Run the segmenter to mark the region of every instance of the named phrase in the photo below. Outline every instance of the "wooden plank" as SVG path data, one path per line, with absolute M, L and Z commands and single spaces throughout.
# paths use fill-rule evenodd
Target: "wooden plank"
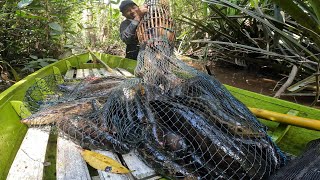
M 76 79 L 84 79 L 83 69 L 77 69 L 76 74 Z
M 94 74 L 92 69 L 89 69 L 90 76 L 93 77 L 94 77 Z
M 107 71 L 106 69 L 102 68 L 101 67 L 100 71 L 105 77 L 110 76 L 124 76 L 117 70 L 115 69 L 114 68 L 112 73 Z
M 128 176 L 119 174 L 112 173 L 99 170 L 98 169 L 99 176 L 101 180 L 111 179 L 114 180 L 129 180 L 130 178 Z M 108 151 L 102 151 L 98 150 L 95 152 L 97 152 L 104 155 L 109 157 L 119 162 L 120 163 L 121 163 L 117 155 L 112 152 Z
M 13 163 L 11 166 L 8 176 L 7 175 L 7 180 L 29 179 L 36 180 L 42 180 L 43 176 L 43 172 L 45 160 L 45 156 L 49 135 L 50 127 L 48 126 L 41 129 L 37 128 L 29 128 L 20 147 Z
M 64 79 L 66 80 L 70 80 L 73 79 L 74 74 L 75 70 L 74 69 L 70 69 L 70 71 L 69 69 L 65 75 Z
M 103 180 L 99 178 L 101 177 L 97 176 L 93 176 L 92 175 L 91 180 Z
M 91 180 L 103 180 L 98 176 L 93 176 L 92 175 Z
M 146 178 L 152 176 L 152 178 L 156 174 L 154 170 L 149 167 L 141 160 L 139 158 L 136 153 L 137 152 L 131 151 L 130 153 L 122 155 L 123 158 L 128 168 L 133 171 L 132 173 L 135 178 L 140 179 Z
M 95 69 L 92 69 L 94 76 L 95 77 L 99 77 L 97 78 L 103 77 L 98 70 L 99 69 L 93 68 Z
M 83 73 L 85 78 L 90 77 L 90 74 L 89 69 L 83 69 Z
M 117 76 L 125 76 L 123 74 L 116 69 L 113 69 L 114 74 Z
M 161 176 L 155 176 L 153 177 L 145 179 L 147 180 L 158 180 L 162 178 Z
M 109 72 L 105 69 L 104 68 L 100 68 L 99 70 L 104 77 L 113 76 L 113 74 Z
M 124 69 L 120 68 L 116 68 L 120 73 L 127 77 L 134 77 L 134 75 L 128 71 Z
M 80 153 L 80 151 L 76 145 L 71 141 L 59 136 L 57 142 L 57 162 L 56 167 L 57 179 L 60 180 L 70 180 L 68 179 L 77 180 L 87 180 L 91 179 L 89 173 L 86 163 L 82 157 Z

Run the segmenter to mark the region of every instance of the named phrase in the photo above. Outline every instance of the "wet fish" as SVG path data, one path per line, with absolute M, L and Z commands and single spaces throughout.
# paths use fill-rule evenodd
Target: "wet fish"
M 100 97 L 108 94 L 124 80 L 126 78 L 116 77 L 108 77 L 108 78 L 88 79 L 86 79 L 81 82 L 77 84 L 62 84 L 58 85 L 58 88 L 64 92 L 68 93 L 76 98 L 77 98 Z
M 61 103 L 55 104 L 57 105 L 50 106 L 44 109 L 40 109 L 39 111 L 27 118 L 21 120 L 21 123 L 29 125 L 43 125 L 61 121 L 70 118 L 70 117 L 88 113 L 93 110 L 92 109 L 92 99 L 82 99 L 82 100 L 70 102 Z
M 168 178 L 175 179 L 196 180 L 201 179 L 201 177 L 195 172 L 193 175 L 190 171 L 183 167 L 183 165 L 178 164 L 175 162 L 168 156 L 165 153 L 158 150 L 154 147 L 149 144 L 150 143 L 144 142 L 146 143 L 142 143 L 141 147 L 137 149 L 139 153 L 143 158 L 146 163 L 156 169 L 156 171 Z
M 77 142 L 84 148 L 109 150 L 114 151 L 120 153 L 127 153 L 133 148 L 125 143 L 118 140 L 115 135 L 108 132 L 111 131 L 101 127 L 96 126 L 91 120 L 83 117 L 74 117 L 72 118 L 61 121 L 57 124 L 58 128 L 65 132 L 66 134 Z
M 260 178 L 264 177 L 265 173 L 264 167 L 271 170 L 275 167 L 273 163 L 277 163 L 280 161 L 275 160 L 273 154 L 276 154 L 276 151 L 271 144 L 267 144 L 269 148 L 263 148 L 261 147 L 253 141 L 251 142 L 256 146 L 251 146 L 256 149 L 251 152 L 248 146 L 242 147 L 243 145 L 235 143 L 233 139 L 229 135 L 225 134 L 221 134 L 222 132 L 220 130 L 209 124 L 207 122 L 201 115 L 195 113 L 195 112 L 188 110 L 188 107 L 175 103 L 174 102 L 172 110 L 181 116 L 175 121 L 181 121 L 185 127 L 183 131 L 187 132 L 192 135 L 188 137 L 189 140 L 196 139 L 194 146 L 197 147 L 197 144 L 207 158 L 211 160 L 216 166 L 222 169 L 228 169 L 227 173 L 230 175 L 234 174 L 240 178 Z M 197 142 L 202 142 L 199 146 Z M 272 159 L 272 162 L 267 162 Z M 259 161 L 256 160 L 257 157 Z M 263 156 L 259 155 L 263 154 Z
M 253 125 L 261 129 L 265 129 L 262 125 L 248 109 L 245 105 L 238 100 L 218 81 L 214 78 L 206 74 L 202 73 L 196 73 L 198 75 L 185 81 L 180 86 L 175 89 L 171 90 L 173 97 L 181 95 L 184 96 L 188 96 L 193 98 L 196 97 L 204 97 L 207 101 L 215 104 L 215 106 L 210 107 L 216 112 L 223 113 L 222 116 L 228 116 L 237 117 L 237 122 L 245 123 L 249 121 Z
M 150 104 L 153 104 L 163 111 L 153 111 L 156 116 L 160 117 L 158 123 L 162 124 L 167 127 L 171 127 L 173 131 L 179 132 L 185 136 L 195 149 L 190 149 L 191 152 L 201 150 L 201 155 L 205 157 L 209 161 L 221 169 L 228 169 L 228 175 L 236 174 L 240 177 L 262 177 L 264 174 L 261 167 L 265 166 L 271 169 L 272 164 L 266 164 L 266 159 L 274 159 L 271 157 L 259 157 L 259 153 L 249 151 L 246 146 L 242 148 L 241 144 L 236 143 L 229 134 L 225 133 L 219 129 L 219 126 L 214 126 L 205 119 L 203 115 L 194 109 L 193 109 L 180 103 L 176 103 L 173 101 L 157 101 Z M 259 162 L 248 156 L 253 156 L 261 158 Z M 275 151 L 269 143 L 268 150 Z M 265 156 L 272 155 L 269 151 Z M 256 141 L 251 141 L 253 145 Z M 256 143 L 256 147 L 260 146 Z
M 221 127 L 221 130 L 232 134 L 238 136 L 245 138 L 259 138 L 267 136 L 265 132 L 255 125 L 255 123 L 249 124 L 250 121 L 247 122 L 239 121 L 229 114 L 225 110 L 218 107 L 217 106 L 215 101 L 210 101 L 210 97 L 203 95 L 199 97 L 195 97 L 181 96 L 172 100 L 175 102 L 180 103 L 196 111 L 207 119 L 209 123 Z
M 164 136 L 164 144 L 167 149 L 171 151 L 179 153 L 186 152 L 188 147 L 186 140 L 180 135 L 176 134 L 178 133 L 170 132 L 166 132 Z
M 226 174 L 225 169 L 221 169 L 217 166 L 215 166 L 212 162 L 208 162 L 203 156 L 201 157 L 197 152 L 193 152 L 193 153 L 183 157 L 183 161 L 186 167 L 188 168 L 188 167 L 195 170 L 201 175 L 201 179 L 215 179 L 224 180 L 231 179 L 231 177 Z
M 161 147 L 163 147 L 164 143 L 161 139 L 158 134 L 158 131 L 161 131 L 160 127 L 158 127 L 157 122 L 157 120 L 153 112 L 158 110 L 154 109 L 150 103 L 150 99 L 157 98 L 158 98 L 160 94 L 154 92 L 160 92 L 155 90 L 159 90 L 153 87 L 149 86 L 144 86 L 143 91 L 145 94 L 145 98 L 142 98 L 141 101 L 142 101 L 141 104 L 143 109 L 143 114 L 145 117 L 146 122 L 147 126 L 147 129 L 151 129 L 150 133 L 156 143 Z

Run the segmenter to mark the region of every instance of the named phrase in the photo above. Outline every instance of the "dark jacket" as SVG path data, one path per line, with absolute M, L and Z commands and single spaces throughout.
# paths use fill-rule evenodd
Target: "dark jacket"
M 140 22 L 133 20 L 127 19 L 123 21 L 120 26 L 120 37 L 123 42 L 127 45 L 126 50 L 126 58 L 134 59 L 136 60 L 138 55 L 139 49 L 139 44 L 138 39 L 136 35 L 136 29 L 139 23 Z

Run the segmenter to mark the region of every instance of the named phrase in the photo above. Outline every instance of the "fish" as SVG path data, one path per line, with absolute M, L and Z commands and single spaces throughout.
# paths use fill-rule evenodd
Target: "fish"
M 226 174 L 225 169 L 221 169 L 217 166 L 215 166 L 212 162 L 208 162 L 203 156 L 201 157 L 198 152 L 194 152 L 192 153 L 187 155 L 182 158 L 183 160 L 183 164 L 185 164 L 186 168 L 190 168 L 195 170 L 201 175 L 201 179 L 217 179 L 224 180 L 231 179 L 231 177 Z
M 279 157 L 273 155 L 278 153 L 272 144 L 266 143 L 267 147 L 262 147 L 254 141 L 251 141 L 253 145 L 251 145 L 252 149 L 248 148 L 251 146 L 240 143 L 236 143 L 231 136 L 222 132 L 222 131 L 211 125 L 199 114 L 188 109 L 188 107 L 175 103 L 171 103 L 172 107 L 171 109 L 180 116 L 174 121 L 180 121 L 184 127 L 179 129 L 187 135 L 190 142 L 194 142 L 193 147 L 199 147 L 204 156 L 218 167 L 222 169 L 228 169 L 226 174 L 230 175 L 234 174 L 240 178 L 263 178 L 265 175 L 265 168 L 271 171 L 276 165 L 279 162 L 277 158 Z M 258 157 L 259 161 L 256 160 Z
M 198 72 L 196 76 L 188 79 L 176 88 L 171 90 L 171 97 L 182 96 L 195 98 L 197 97 L 206 99 L 207 102 L 214 103 L 215 105 L 211 107 L 213 111 L 219 113 L 223 113 L 220 115 L 232 117 L 237 117 L 236 121 L 243 123 L 250 121 L 251 125 L 253 125 L 260 129 L 266 129 L 249 110 L 245 105 L 238 100 L 218 81 L 214 78 L 206 74 Z
M 198 180 L 202 178 L 196 173 L 197 172 L 192 173 L 187 169 L 182 166 L 184 165 L 181 165 L 175 162 L 164 152 L 159 151 L 159 150 L 151 145 L 147 142 L 141 143 L 141 146 L 137 149 L 139 154 L 143 159 L 145 163 L 152 167 L 156 169 L 156 171 L 165 176 L 166 177 L 173 179 L 182 179 L 182 178 L 186 180 Z
M 134 95 L 127 97 L 125 96 L 123 91 L 116 91 L 111 94 L 105 103 L 101 111 L 102 122 L 101 125 L 106 128 L 112 127 L 113 131 L 117 133 L 118 139 L 129 144 L 134 145 L 141 141 L 143 137 L 144 128 L 141 128 L 142 123 L 139 122 L 139 118 L 137 116 L 138 111 L 135 110 L 135 103 L 134 99 Z
M 60 103 L 41 109 L 37 112 L 28 117 L 21 120 L 20 122 L 27 125 L 44 125 L 53 123 L 61 121 L 70 118 L 70 117 L 88 113 L 93 110 L 92 109 L 92 99 L 82 99 L 78 101 L 65 102 L 61 103 Z
M 119 77 L 106 77 L 108 78 L 86 79 L 81 82 L 77 84 L 71 83 L 73 84 L 61 84 L 57 85 L 58 87 L 61 91 L 66 93 L 65 97 L 66 96 L 72 96 L 76 99 L 86 98 L 93 97 L 102 97 L 107 95 L 110 93 L 119 85 L 125 80 L 125 78 Z
M 65 133 L 74 140 L 79 143 L 81 147 L 91 149 L 96 149 L 109 150 L 114 151 L 120 153 L 128 153 L 132 148 L 131 146 L 123 142 L 119 141 L 115 135 L 110 133 L 110 130 L 104 129 L 106 128 L 96 126 L 91 120 L 81 116 L 77 116 L 79 117 L 75 117 L 61 121 L 57 123 L 57 127 Z
M 158 133 L 162 130 L 157 126 L 157 120 L 154 114 L 155 109 L 153 109 L 152 105 L 149 103 L 152 102 L 151 99 L 158 98 L 160 94 L 157 94 L 161 92 L 156 89 L 156 88 L 149 86 L 143 86 L 144 98 L 141 98 L 141 102 L 144 119 L 145 120 L 146 120 L 147 127 L 146 127 L 148 130 L 151 129 L 150 135 L 154 138 L 155 144 L 156 142 L 159 146 L 159 147 L 163 148 L 164 143 Z M 140 105 L 140 103 L 137 104 Z
M 221 131 L 221 127 L 214 125 L 207 120 L 201 111 L 193 109 L 186 104 L 173 102 L 175 100 L 167 101 L 160 101 L 158 100 L 151 103 L 154 109 L 153 113 L 159 118 L 157 123 L 166 127 L 170 127 L 172 131 L 178 132 L 183 136 L 192 144 L 188 150 L 192 152 L 199 151 L 200 155 L 205 157 L 208 162 L 221 169 L 228 169 L 227 175 L 237 174 L 237 176 L 245 178 L 254 177 L 263 177 L 264 175 L 263 168 L 259 168 L 265 166 L 271 170 L 277 162 L 273 155 L 278 153 L 269 142 L 265 144 L 268 147 L 261 147 L 261 144 L 256 143 L 255 139 L 248 141 L 252 144 L 247 144 L 235 141 L 231 135 L 226 132 Z M 266 161 L 273 158 L 274 164 Z M 256 150 L 248 149 L 250 145 L 253 149 L 256 148 Z M 258 158 L 262 160 L 257 161 L 253 158 Z M 262 152 L 260 154 L 255 151 L 259 151 Z M 160 109 L 162 111 L 156 111 Z
M 124 78 L 102 78 L 104 79 L 100 79 L 93 81 L 82 88 L 80 89 L 85 90 L 90 92 L 94 92 L 103 90 L 108 89 L 114 87 L 118 85 L 122 82 L 123 82 Z
M 176 133 L 171 131 L 167 131 L 164 135 L 164 146 L 170 151 L 176 152 L 180 153 L 185 152 L 187 151 L 188 147 L 186 140 L 180 135 Z
M 161 147 L 165 146 L 164 145 L 164 143 L 161 139 L 158 134 L 159 131 L 161 131 L 161 128 L 160 130 L 158 125 L 157 127 L 157 122 L 155 117 L 153 113 L 151 108 L 148 103 L 144 103 L 144 110 L 146 111 L 145 115 L 146 113 L 146 118 L 148 122 L 148 125 L 150 125 L 151 133 L 150 133 L 154 139 L 155 142 Z
M 215 101 L 211 102 L 209 97 L 203 95 L 199 97 L 195 97 L 183 96 L 175 97 L 172 101 L 183 104 L 185 106 L 187 106 L 203 116 L 210 122 L 214 125 L 221 127 L 221 130 L 243 138 L 262 138 L 267 136 L 266 132 L 265 132 L 255 125 L 255 123 L 250 124 L 249 122 L 238 121 L 233 118 L 239 118 L 236 116 L 230 116 L 224 109 L 220 109 L 215 103 Z

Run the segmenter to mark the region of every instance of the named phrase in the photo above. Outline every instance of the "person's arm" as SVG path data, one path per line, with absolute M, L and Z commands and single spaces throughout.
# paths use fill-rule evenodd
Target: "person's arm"
M 120 26 L 120 36 L 121 40 L 127 44 L 134 43 L 136 40 L 136 29 L 139 23 L 139 21 L 133 20 L 126 20 L 122 22 Z
M 148 8 L 146 4 L 143 4 L 145 5 L 139 7 L 140 12 L 139 14 L 135 14 L 133 20 L 130 20 L 128 19 L 122 22 L 120 26 L 120 36 L 122 40 L 123 41 L 127 44 L 130 44 L 131 42 L 135 42 L 136 38 L 136 30 L 139 23 L 143 15 L 148 12 Z

